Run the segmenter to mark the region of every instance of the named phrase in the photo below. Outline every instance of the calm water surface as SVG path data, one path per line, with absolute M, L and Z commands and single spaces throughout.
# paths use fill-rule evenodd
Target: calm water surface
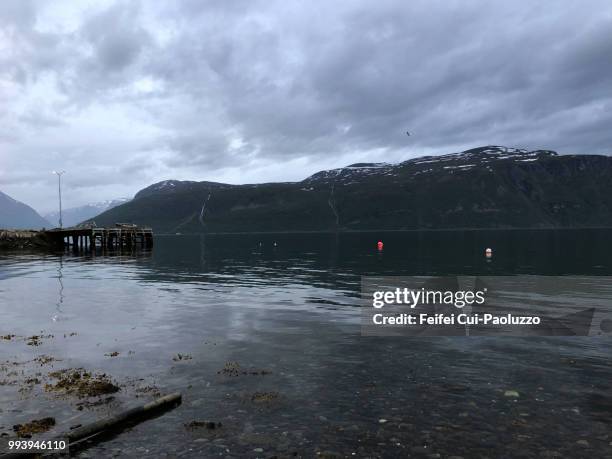
M 359 291 L 361 275 L 511 275 L 515 274 L 612 276 L 612 230 L 530 231 L 430 232 L 279 235 L 157 236 L 153 251 L 128 255 L 30 254 L 0 254 L 0 335 L 16 335 L 0 341 L 0 432 L 12 433 L 12 425 L 51 415 L 57 419 L 57 432 L 171 391 L 183 392 L 183 404 L 175 410 L 90 446 L 80 456 L 163 457 L 390 457 L 612 457 L 612 340 L 607 337 L 563 338 L 409 338 L 360 337 Z M 62 368 L 79 368 L 110 375 L 122 389 L 102 403 L 45 391 L 45 384 L 54 382 L 49 373 Z M 222 427 L 212 430 L 184 426 L 193 420 L 222 422 Z M 494 258 L 488 262 L 483 256 L 484 247 L 494 247 Z M 43 335 L 38 346 L 28 345 L 27 336 Z M 43 355 L 56 359 L 46 363 L 32 360 Z M 508 389 L 519 392 L 519 398 L 503 396 Z M 385 241 L 385 251 L 375 250 L 378 239 Z

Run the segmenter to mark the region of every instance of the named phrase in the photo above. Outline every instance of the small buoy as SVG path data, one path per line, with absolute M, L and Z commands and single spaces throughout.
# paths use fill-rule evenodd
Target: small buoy
M 486 248 L 485 252 L 485 256 L 488 258 L 492 257 L 493 252 L 491 248 Z
M 378 241 L 377 246 L 378 250 L 383 250 L 384 245 L 382 241 Z
M 273 245 L 275 247 L 277 247 L 277 243 L 275 241 Z

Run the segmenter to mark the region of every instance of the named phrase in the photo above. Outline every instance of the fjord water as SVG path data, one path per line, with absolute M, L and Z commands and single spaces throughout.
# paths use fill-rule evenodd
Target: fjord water
M 181 407 L 90 447 L 81 455 L 141 457 L 258 457 L 315 456 L 319 451 L 331 457 L 402 457 L 413 455 L 480 457 L 603 457 L 612 455 L 610 427 L 612 420 L 612 341 L 610 337 L 454 338 L 360 337 L 360 275 L 497 275 L 612 276 L 612 230 L 556 230 L 504 231 L 500 230 L 322 234 L 258 234 L 157 237 L 152 251 L 129 254 L 75 254 L 5 253 L 0 255 L 0 334 L 17 336 L 0 342 L 0 432 L 9 432 L 12 424 L 54 415 L 59 431 L 146 400 L 158 393 L 183 392 Z M 80 368 L 109 375 L 121 385 L 121 391 L 97 405 L 71 398 L 44 391 L 49 372 L 63 368 Z M 184 426 L 194 420 L 220 422 L 222 426 L 213 430 Z M 48 365 L 30 365 L 33 359 L 44 355 L 57 359 Z M 38 346 L 27 345 L 25 337 L 43 335 Z M 19 378 L 36 377 L 42 383 L 23 386 Z M 486 246 L 495 250 L 491 261 L 483 257 Z M 376 250 L 376 241 L 384 240 L 384 251 Z M 515 390 L 519 396 L 505 396 Z

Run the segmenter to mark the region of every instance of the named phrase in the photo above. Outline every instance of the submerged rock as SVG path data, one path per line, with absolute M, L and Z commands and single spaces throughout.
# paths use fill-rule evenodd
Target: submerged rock
M 271 402 L 279 398 L 279 393 L 277 392 L 257 392 L 252 395 L 251 400 L 256 403 L 260 403 Z
M 203 427 L 209 430 L 213 430 L 222 427 L 222 423 L 220 422 L 208 421 L 199 421 L 195 420 L 185 424 L 185 428 L 192 429 L 201 428 Z
M 73 369 L 71 370 L 63 370 L 50 373 L 50 376 L 58 380 L 57 384 L 47 384 L 44 388 L 48 391 L 58 391 L 83 397 L 92 397 L 115 393 L 121 389 L 112 382 L 110 378 L 105 374 L 94 375 L 82 369 Z
M 52 428 L 56 424 L 55 418 L 51 417 L 47 417 L 42 419 L 34 420 L 25 424 L 17 424 L 13 426 L 13 430 L 16 432 L 18 437 L 26 438 L 30 438 L 33 434 L 42 433 L 46 432 Z

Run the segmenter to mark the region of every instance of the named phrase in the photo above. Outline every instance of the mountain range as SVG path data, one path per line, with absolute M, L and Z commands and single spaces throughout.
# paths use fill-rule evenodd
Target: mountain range
M 138 192 L 133 200 L 106 211 L 94 218 L 97 225 L 112 225 L 120 221 L 150 226 L 158 233 L 236 232 L 388 230 L 470 228 L 533 228 L 592 227 L 612 226 L 612 158 L 601 155 L 561 155 L 549 150 L 530 151 L 499 146 L 485 146 L 458 153 L 412 159 L 397 164 L 381 163 L 360 163 L 341 168 L 319 172 L 299 182 L 234 185 L 213 182 L 168 180 L 154 184 Z
M 129 198 L 119 198 L 121 199 L 109 200 L 87 204 L 82 206 L 64 209 L 62 212 L 62 222 L 65 227 L 73 226 L 90 219 L 107 210 L 129 201 Z M 53 226 L 59 226 L 59 211 L 57 212 L 50 212 L 43 215 L 45 219 L 52 223 Z
M 12 198 L 4 193 L 0 192 L 0 228 L 7 229 L 38 229 L 51 226 L 49 222 L 39 215 L 34 209 L 27 205 Z
M 1 192 L 0 193 L 0 228 L 5 229 L 32 229 L 51 228 L 59 226 L 59 212 L 51 212 L 47 213 L 42 216 L 29 206 Z M 74 226 L 118 205 L 128 202 L 129 198 L 122 198 L 120 199 L 110 200 L 93 203 L 82 206 L 64 209 L 62 212 L 62 221 L 64 227 Z

